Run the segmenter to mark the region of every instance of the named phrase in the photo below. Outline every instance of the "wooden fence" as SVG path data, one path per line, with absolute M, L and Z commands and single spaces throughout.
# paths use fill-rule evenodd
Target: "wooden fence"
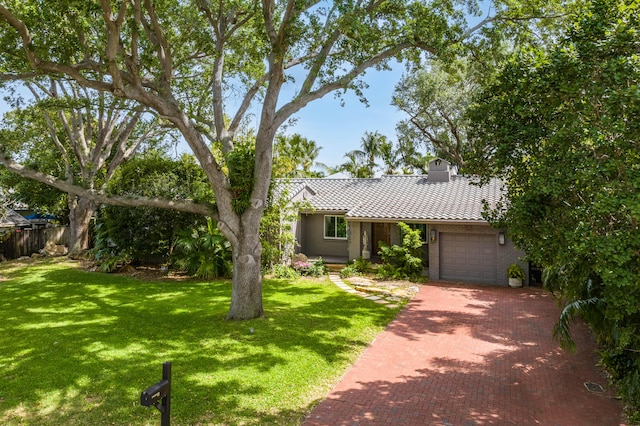
M 0 253 L 7 259 L 16 259 L 23 256 L 30 256 L 34 253 L 38 253 L 47 243 L 68 245 L 68 227 L 54 227 L 52 228 L 22 229 L 13 229 L 8 239 L 0 244 Z

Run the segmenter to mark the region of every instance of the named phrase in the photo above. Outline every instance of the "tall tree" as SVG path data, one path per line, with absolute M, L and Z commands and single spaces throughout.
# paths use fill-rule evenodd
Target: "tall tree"
M 383 168 L 382 170 L 384 174 L 395 174 L 397 169 L 400 167 L 400 158 L 396 147 L 393 142 L 385 139 L 380 145 L 379 156 L 383 163 Z
M 376 131 L 377 132 L 365 132 L 365 134 L 361 140 L 361 146 L 363 155 L 365 158 L 369 176 L 374 176 L 376 164 L 375 160 L 381 156 L 382 146 L 388 142 L 386 136 L 383 135 Z
M 2 140 L 5 153 L 13 151 L 16 158 L 20 159 L 23 166 L 31 167 L 54 176 L 70 185 L 79 185 L 88 190 L 104 189 L 120 164 L 130 158 L 142 143 L 162 133 L 155 119 L 145 107 L 115 98 L 109 94 L 84 88 L 74 81 L 66 81 L 55 78 L 28 81 L 26 85 L 35 101 L 23 111 L 16 111 L 4 122 Z M 70 233 L 70 255 L 75 254 L 89 247 L 89 222 L 96 209 L 96 203 L 90 198 L 67 191 Z
M 546 268 L 546 284 L 562 302 L 563 310 L 555 332 L 562 343 L 571 346 L 570 322 L 578 316 L 586 320 L 597 336 L 604 365 L 609 366 L 626 400 L 636 407 L 640 406 L 640 203 L 640 59 L 638 53 L 638 35 L 640 31 L 640 5 L 637 1 L 615 0 L 594 0 L 566 29 L 566 33 L 551 50 L 525 48 L 507 64 L 496 84 L 483 91 L 471 115 L 477 144 L 468 164 L 474 172 L 504 178 L 508 189 L 504 204 L 494 211 L 492 219 L 508 229 L 515 243 L 525 250 L 531 261 Z
M 468 60 L 461 59 L 451 63 L 444 64 L 434 60 L 430 66 L 416 73 L 404 76 L 402 80 L 396 87 L 392 102 L 399 110 L 407 114 L 408 118 L 399 123 L 397 128 L 401 141 L 411 141 L 412 146 L 421 145 L 426 152 L 434 153 L 451 161 L 460 167 L 464 167 L 464 155 L 470 142 L 467 136 L 467 125 L 466 112 L 474 92 L 480 87 Z
M 347 160 L 339 166 L 338 171 L 348 173 L 351 177 L 358 178 L 367 178 L 372 177 L 367 166 L 364 154 L 361 150 L 354 150 L 345 154 L 344 156 Z
M 471 28 L 465 23 L 466 1 L 456 8 L 448 2 L 406 1 L 393 0 L 358 2 L 344 0 L 322 3 L 315 1 L 236 0 L 158 1 L 143 0 L 86 2 L 73 0 L 49 4 L 45 8 L 36 0 L 10 0 L 0 5 L 0 38 L 5 48 L 0 61 L 0 71 L 5 79 L 25 79 L 37 74 L 65 75 L 81 85 L 129 99 L 153 110 L 179 130 L 205 171 L 215 193 L 215 208 L 208 211 L 232 245 L 234 266 L 230 319 L 254 318 L 263 314 L 259 227 L 270 183 L 274 137 L 284 122 L 311 102 L 330 93 L 352 89 L 360 94 L 363 86 L 358 77 L 371 67 L 385 68 L 392 59 L 416 59 L 422 52 L 429 56 L 443 54 L 449 47 L 467 40 L 486 24 L 516 13 L 497 2 L 495 13 Z M 250 105 L 260 104 L 254 153 L 237 152 L 236 135 L 247 116 Z M 132 200 L 111 200 L 85 188 L 77 188 L 75 194 L 91 195 L 96 202 L 128 203 Z M 211 152 L 210 142 L 220 147 L 226 164 L 222 164 Z M 191 204 L 163 204 L 168 207 L 198 210 Z M 283 86 L 290 81 L 292 97 L 285 99 Z M 61 182 L 49 180 L 51 184 L 62 186 Z M 246 174 L 248 164 L 253 173 Z
M 375 176 L 375 170 L 378 165 L 375 161 L 379 158 L 382 158 L 383 154 L 387 154 L 386 161 L 392 160 L 392 144 L 388 141 L 386 137 L 378 132 L 367 132 L 361 139 L 361 149 L 357 150 L 353 150 L 344 155 L 348 161 L 339 166 L 339 170 L 349 173 L 351 176 L 359 178 L 369 178 Z M 389 168 L 389 164 L 385 163 L 385 167 Z
M 318 172 L 313 170 L 317 165 L 316 160 L 319 154 L 321 147 L 317 146 L 316 142 L 308 139 L 298 134 L 288 135 L 277 135 L 274 144 L 274 176 L 280 178 L 311 177 L 318 177 Z

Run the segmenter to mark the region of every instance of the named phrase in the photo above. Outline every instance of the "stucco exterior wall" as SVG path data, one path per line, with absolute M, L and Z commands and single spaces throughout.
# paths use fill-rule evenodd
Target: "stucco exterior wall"
M 308 256 L 314 257 L 317 256 L 330 256 L 347 257 L 349 254 L 349 239 L 324 239 L 324 214 L 301 214 L 301 238 L 300 242 L 301 246 L 301 252 Z
M 528 270 L 528 264 L 520 260 L 525 254 L 522 250 L 518 250 L 508 238 L 505 238 L 505 245 L 500 245 L 498 239 L 498 230 L 488 225 L 464 225 L 442 224 L 430 224 L 429 230 L 436 229 L 436 241 L 430 242 L 429 251 L 429 280 L 440 280 L 440 233 L 457 233 L 490 234 L 495 235 L 496 275 L 497 285 L 508 286 L 508 278 L 506 274 L 506 270 L 509 265 L 516 262 L 522 266 L 527 276 L 524 285 L 528 285 L 529 281 Z
M 348 222 L 348 253 L 349 259 L 353 259 L 357 258 L 361 255 L 362 245 L 362 239 L 361 222 Z

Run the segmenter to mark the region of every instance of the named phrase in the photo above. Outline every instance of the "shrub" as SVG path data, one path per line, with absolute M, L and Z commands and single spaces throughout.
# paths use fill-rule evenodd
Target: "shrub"
M 284 279 L 296 279 L 300 277 L 300 274 L 296 270 L 291 267 L 281 264 L 275 264 L 272 269 L 273 274 L 275 278 Z
M 128 250 L 135 260 L 157 259 L 166 262 L 174 249 L 174 243 L 180 232 L 201 225 L 205 225 L 205 219 L 200 215 L 165 209 L 144 207 L 104 206 L 99 211 L 97 221 L 103 225 L 110 240 L 121 250 Z M 163 152 L 151 151 L 135 157 L 123 164 L 109 182 L 107 190 L 110 194 L 125 196 L 137 195 L 151 198 L 164 197 L 176 199 L 211 200 L 213 196 L 206 180 L 206 176 L 193 157 L 185 155 L 178 160 L 167 158 Z
M 123 267 L 128 265 L 132 262 L 133 258 L 132 254 L 130 250 L 120 250 L 109 237 L 105 227 L 99 223 L 95 228 L 94 246 L 91 250 L 87 251 L 87 257 L 95 262 L 99 272 L 104 272 L 109 273 L 114 272 Z
M 221 277 L 230 278 L 233 272 L 232 255 L 232 251 L 230 243 L 220 232 L 217 228 L 215 222 L 209 218 L 206 226 L 201 226 L 188 231 L 181 232 L 176 240 L 176 249 L 171 258 L 174 264 L 188 274 L 200 278 L 207 279 Z
M 371 262 L 361 257 L 359 257 L 353 261 L 353 266 L 358 273 L 365 274 L 372 270 Z
M 398 222 L 402 238 L 402 246 L 394 245 L 390 246 L 382 244 L 379 253 L 384 264 L 378 269 L 378 276 L 382 278 L 403 279 L 417 280 L 422 278 L 423 268 L 420 250 L 422 246 L 422 242 L 419 229 L 411 229 L 406 223 Z
M 326 268 L 325 263 L 320 257 L 318 260 L 312 261 L 298 261 L 293 264 L 293 269 L 297 272 L 302 276 L 309 276 L 318 277 L 324 275 L 326 272 Z
M 340 277 L 344 279 L 344 278 L 348 278 L 353 276 L 357 276 L 360 274 L 357 270 L 354 265 L 346 265 L 340 272 Z
M 108 250 L 99 250 L 96 254 L 94 258 L 96 262 L 98 271 L 108 273 L 115 272 L 132 263 L 133 258 L 130 252 L 126 251 L 117 252 Z

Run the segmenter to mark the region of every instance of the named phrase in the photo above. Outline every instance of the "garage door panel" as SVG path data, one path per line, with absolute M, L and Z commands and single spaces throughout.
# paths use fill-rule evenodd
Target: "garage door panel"
M 490 234 L 440 233 L 440 275 L 442 279 L 475 282 L 496 283 L 496 257 L 495 236 Z

